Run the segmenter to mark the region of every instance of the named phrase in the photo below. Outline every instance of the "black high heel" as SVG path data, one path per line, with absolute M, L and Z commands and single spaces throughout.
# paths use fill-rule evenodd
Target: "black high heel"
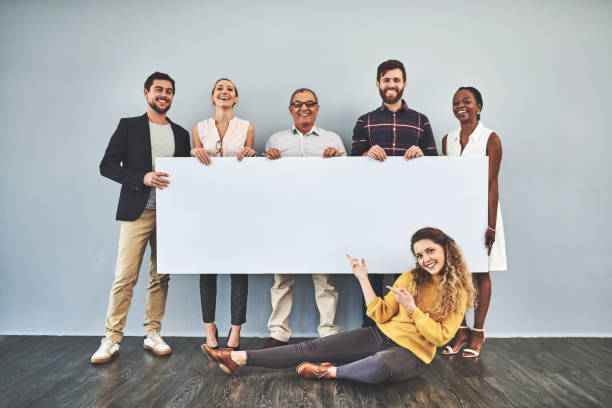
M 206 343 L 202 344 L 201 345 L 201 349 L 205 355 L 207 359 L 208 359 L 211 361 L 215 361 L 213 357 L 209 354 L 204 346 Z M 211 347 L 209 345 L 209 348 L 215 350 L 219 348 L 218 331 L 216 324 L 214 324 L 215 330 L 215 337 L 217 344 L 217 346 Z
M 233 350 L 234 351 L 239 351 L 240 349 L 240 343 L 235 347 L 231 347 L 228 345 L 229 341 L 229 338 L 231 334 L 232 327 L 230 324 L 230 329 L 227 338 L 226 347 Z

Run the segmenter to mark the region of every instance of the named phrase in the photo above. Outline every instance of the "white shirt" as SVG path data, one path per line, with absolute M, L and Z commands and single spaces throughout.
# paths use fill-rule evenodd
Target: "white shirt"
M 267 141 L 265 147 L 266 152 L 273 148 L 278 149 L 284 157 L 322 157 L 324 151 L 328 148 L 332 147 L 338 150 L 342 156 L 346 156 L 346 151 L 341 139 L 336 133 L 320 128 L 315 125 L 308 133 L 302 134 L 294 124 L 292 128 L 274 133 Z

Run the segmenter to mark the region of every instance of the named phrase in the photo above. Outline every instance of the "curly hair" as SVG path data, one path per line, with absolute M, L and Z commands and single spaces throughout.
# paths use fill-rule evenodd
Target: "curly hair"
M 414 244 L 422 239 L 428 239 L 439 245 L 444 249 L 445 259 L 445 264 L 440 273 L 442 277 L 434 304 L 430 313 L 436 320 L 445 318 L 452 314 L 460 312 L 462 308 L 462 292 L 465 291 L 467 295 L 467 307 L 474 306 L 476 301 L 476 290 L 473 283 L 471 274 L 455 241 L 441 230 L 427 226 L 415 232 L 411 239 L 411 249 L 414 255 Z M 411 270 L 414 279 L 408 289 L 418 305 L 423 286 L 432 282 L 432 275 L 422 269 L 417 260 L 415 269 Z

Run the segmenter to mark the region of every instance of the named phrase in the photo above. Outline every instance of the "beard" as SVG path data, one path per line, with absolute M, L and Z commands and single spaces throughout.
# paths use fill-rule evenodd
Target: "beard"
M 164 114 L 170 109 L 171 105 L 169 103 L 165 109 L 163 109 L 159 107 L 155 104 L 155 100 L 151 100 L 153 101 L 149 102 L 149 106 L 156 112 L 159 114 Z
M 403 89 L 400 90 L 399 88 L 395 87 L 388 87 L 383 89 L 379 89 L 379 93 L 384 103 L 389 104 L 393 104 L 399 101 L 402 97 L 403 93 Z M 395 89 L 396 91 L 396 96 L 392 98 L 387 96 L 385 91 L 389 89 Z

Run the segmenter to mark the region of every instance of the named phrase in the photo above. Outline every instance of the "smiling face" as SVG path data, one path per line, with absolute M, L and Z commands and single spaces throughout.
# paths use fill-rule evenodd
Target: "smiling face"
M 395 68 L 384 73 L 376 83 L 384 103 L 389 104 L 393 104 L 399 101 L 401 98 L 406 85 L 401 69 Z
M 442 246 L 429 239 L 423 239 L 414 243 L 413 250 L 415 257 L 421 268 L 432 275 L 438 274 L 443 268 L 445 264 L 445 254 Z
M 293 118 L 295 126 L 304 134 L 314 126 L 319 109 L 316 97 L 312 92 L 305 91 L 303 92 L 299 92 L 294 95 L 291 101 L 289 108 L 290 113 Z M 302 105 L 298 107 L 295 106 L 296 103 Z M 310 107 L 306 105 L 313 105 Z
M 238 98 L 236 86 L 230 81 L 225 79 L 221 79 L 216 83 L 214 87 L 210 98 L 212 102 L 215 106 L 224 107 L 232 107 L 238 102 Z
M 476 99 L 473 93 L 467 89 L 463 89 L 454 94 L 453 101 L 453 113 L 461 123 L 470 122 L 478 122 L 478 112 L 481 110 L 482 106 L 478 104 Z
M 155 79 L 152 83 L 149 90 L 144 89 L 144 95 L 150 107 L 156 112 L 160 114 L 163 114 L 169 110 L 171 106 L 174 94 L 174 89 L 171 82 L 167 80 Z

